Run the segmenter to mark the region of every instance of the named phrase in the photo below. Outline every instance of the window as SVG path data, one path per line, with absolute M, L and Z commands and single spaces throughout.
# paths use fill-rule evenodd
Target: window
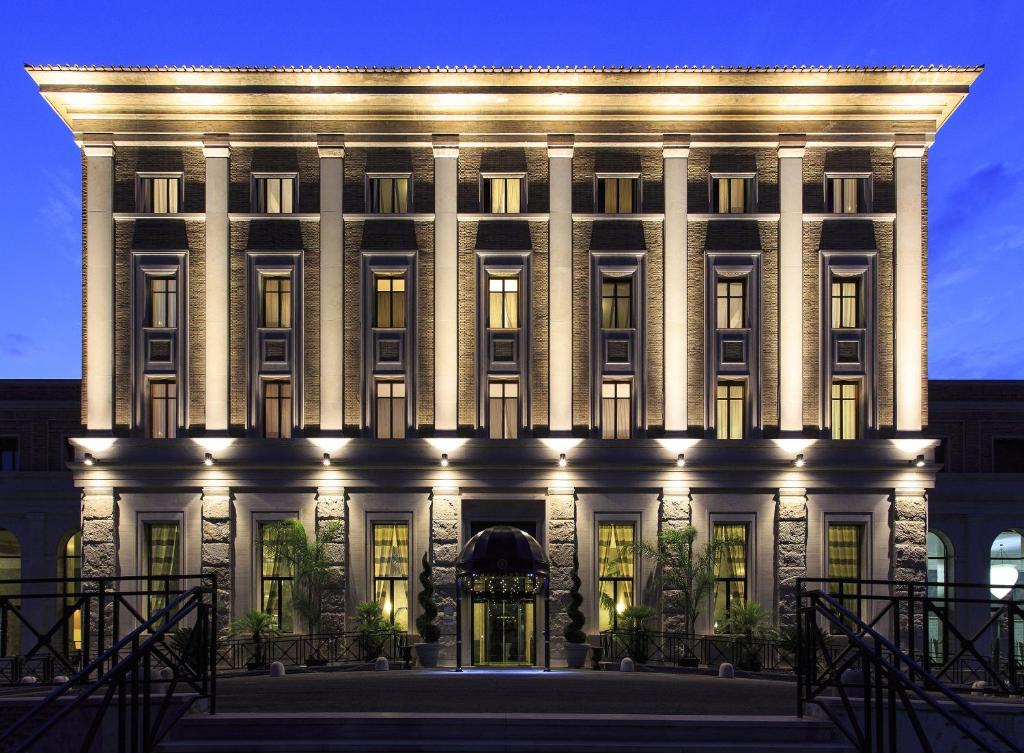
M 278 630 L 284 633 L 290 633 L 294 631 L 292 597 L 294 575 L 291 562 L 286 555 L 289 532 L 286 524 L 282 521 L 259 523 L 260 602 L 259 609 L 275 617 Z
M 179 205 L 181 182 L 180 176 L 138 176 L 138 212 L 143 213 L 159 214 L 178 213 Z
M 601 307 L 602 329 L 627 329 L 632 327 L 632 279 L 627 277 L 605 277 L 602 281 Z
M 718 382 L 716 396 L 716 439 L 740 439 L 744 438 L 745 416 L 745 389 L 743 384 L 739 382 Z
M 409 525 L 404 522 L 374 522 L 373 527 L 373 592 L 375 601 L 381 606 L 383 617 L 403 632 L 407 631 L 409 622 Z
M 855 615 L 861 616 L 860 582 L 842 582 L 838 579 L 858 581 L 864 578 L 863 565 L 863 524 L 836 523 L 828 525 L 827 542 L 827 578 L 837 579 L 829 584 L 828 591 L 838 602 Z
M 602 385 L 601 414 L 601 437 L 607 439 L 630 439 L 632 423 L 631 383 L 623 381 L 605 381 Z
M 369 177 L 370 207 L 370 212 L 383 214 L 398 213 L 409 213 L 409 207 L 410 177 L 405 177 Z
M 82 548 L 81 543 L 82 535 L 80 529 L 67 537 L 58 551 L 58 577 L 64 579 L 61 586 L 63 597 L 63 608 L 67 616 L 63 636 L 64 649 L 66 653 L 81 649 L 82 641 L 82 609 L 76 606 L 79 598 L 77 593 L 80 589 L 80 584 L 76 582 L 81 578 Z
M 520 177 L 484 177 L 483 182 L 483 206 L 485 212 L 514 214 L 522 212 L 524 179 Z
M 283 176 L 259 176 L 254 178 L 255 198 L 255 212 L 266 214 L 285 214 L 294 212 L 295 177 Z
M 406 282 L 404 276 L 397 274 L 381 274 L 374 277 L 376 305 L 374 326 L 380 328 L 404 328 L 406 324 Z
M 753 176 L 728 176 L 724 177 L 714 176 L 712 180 L 712 202 L 713 212 L 721 214 L 746 213 L 755 211 L 755 180 Z
M 175 328 L 177 324 L 177 279 L 172 276 L 165 277 L 159 276 L 147 276 L 146 280 L 148 307 L 147 326 L 155 328 Z
M 19 470 L 19 441 L 17 437 L 9 436 L 4 437 L 0 437 L 0 472 L 15 472 Z
M 142 559 L 142 575 L 146 578 L 147 600 L 145 616 L 148 620 L 172 600 L 179 585 L 176 576 L 180 575 L 180 546 L 178 522 L 147 522 L 144 528 L 144 547 Z
M 519 277 L 500 277 L 492 276 L 487 279 L 488 301 L 488 309 L 487 326 L 493 329 L 516 329 L 519 325 Z
M 713 527 L 714 540 L 719 543 L 714 566 L 715 587 L 714 596 L 714 621 L 717 628 L 724 622 L 733 606 L 743 606 L 747 601 L 748 537 L 749 526 L 744 523 L 715 523 Z
M 149 385 L 149 438 L 172 438 L 176 436 L 177 420 L 177 405 L 176 380 L 150 380 Z
M 260 275 L 260 281 L 263 289 L 261 297 L 262 303 L 260 322 L 260 327 L 267 328 L 290 328 L 292 324 L 292 292 L 291 277 L 284 275 Z
M 405 382 L 400 380 L 383 380 L 377 382 L 376 389 L 375 412 L 375 422 L 376 438 L 385 439 L 391 439 L 404 438 L 406 431 L 406 395 Z
M 717 328 L 722 329 L 740 329 L 744 327 L 745 321 L 745 280 L 728 278 L 726 279 L 719 279 L 716 285 L 716 296 L 717 310 L 716 314 Z
M 870 212 L 870 178 L 866 176 L 826 176 L 826 203 L 827 211 L 839 214 L 850 214 L 866 212 Z
M 265 380 L 263 384 L 263 436 L 267 438 L 287 438 L 291 436 L 292 430 L 292 386 L 290 380 Z
M 9 597 L 19 594 L 20 590 L 18 583 L 3 581 L 17 581 L 22 578 L 20 545 L 14 534 L 6 529 L 0 529 L 0 595 Z M 21 621 L 16 618 L 12 619 L 10 611 L 5 610 L 6 645 L 0 647 L 8 655 L 20 653 Z M 21 608 L 21 598 L 9 600 L 8 605 L 15 608 Z
M 493 439 L 515 439 L 518 435 L 519 420 L 518 405 L 518 382 L 512 381 L 500 381 L 496 380 L 490 382 L 488 386 L 488 423 L 489 437 Z
M 633 522 L 600 522 L 598 528 L 598 585 L 600 608 L 599 631 L 612 630 L 618 628 L 618 620 L 625 610 L 634 604 L 635 580 L 635 527 Z
M 945 584 L 951 581 L 952 569 L 951 551 L 943 535 L 930 530 L 927 535 L 927 569 L 928 597 L 937 601 L 937 606 L 949 616 L 948 606 L 944 602 L 948 595 Z M 933 612 L 929 610 L 927 629 L 928 647 L 928 656 L 933 662 L 944 662 L 947 657 L 948 636 L 946 622 Z
M 845 329 L 858 327 L 860 320 L 860 280 L 853 278 L 834 278 L 831 287 L 831 327 Z
M 831 435 L 833 439 L 846 440 L 858 439 L 859 435 L 858 404 L 858 384 L 854 382 L 834 381 L 831 386 Z
M 1024 438 L 1014 438 L 997 438 L 993 440 L 993 471 L 997 473 L 1024 473 Z
M 602 213 L 634 213 L 639 211 L 639 193 L 640 179 L 636 177 L 599 177 L 597 181 L 597 212 Z

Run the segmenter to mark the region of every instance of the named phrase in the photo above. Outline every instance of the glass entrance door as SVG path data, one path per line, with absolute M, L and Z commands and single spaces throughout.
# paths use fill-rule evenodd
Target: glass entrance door
M 472 614 L 472 663 L 476 665 L 497 666 L 532 666 L 535 661 L 535 599 L 510 600 L 487 598 L 473 601 Z

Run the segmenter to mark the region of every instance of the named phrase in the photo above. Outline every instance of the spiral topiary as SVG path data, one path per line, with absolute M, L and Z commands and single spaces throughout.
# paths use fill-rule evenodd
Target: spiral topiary
M 422 567 L 419 579 L 422 586 L 417 598 L 422 610 L 415 622 L 419 635 L 424 643 L 437 643 L 440 637 L 440 628 L 434 623 L 439 613 L 434 597 L 434 589 L 431 563 L 425 551 L 422 560 Z
M 580 608 L 583 601 L 580 589 L 582 583 L 578 573 L 579 567 L 578 557 L 574 546 L 572 566 L 570 573 L 571 585 L 569 592 L 569 603 L 566 610 L 569 620 L 564 629 L 563 633 L 566 640 L 570 643 L 582 644 L 587 642 L 587 636 L 582 629 L 585 624 L 585 617 Z

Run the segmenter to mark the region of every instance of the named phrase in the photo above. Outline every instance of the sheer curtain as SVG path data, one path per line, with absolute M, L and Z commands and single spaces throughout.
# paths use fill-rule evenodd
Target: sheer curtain
M 286 536 L 285 525 L 281 522 L 262 524 L 261 531 L 262 610 L 276 616 L 279 630 L 286 633 L 292 632 L 293 626 L 291 611 L 292 583 L 293 574 L 291 564 L 284 555 Z
M 179 575 L 179 526 L 177 522 L 161 522 L 147 524 L 148 540 L 147 544 L 146 571 L 150 591 L 163 593 L 150 593 L 147 616 L 151 616 L 165 606 L 171 596 L 170 592 L 177 589 L 177 580 L 171 576 Z
M 862 577 L 861 568 L 862 526 L 855 524 L 830 524 L 828 530 L 827 556 L 828 574 L 829 578 L 856 579 Z M 838 600 L 850 611 L 860 615 L 860 604 L 855 595 L 859 593 L 859 586 L 854 584 L 833 582 L 829 584 L 829 592 L 837 596 Z M 841 591 L 843 597 L 838 597 Z
M 402 630 L 406 630 L 408 623 L 409 533 L 408 523 L 376 523 L 373 529 L 374 563 L 374 598 L 382 607 L 383 616 Z
M 632 523 L 600 523 L 599 528 L 598 555 L 598 568 L 601 599 L 600 631 L 610 629 L 616 624 L 616 616 L 633 604 L 634 593 L 634 527 Z
M 720 623 L 727 615 L 728 610 L 735 606 L 744 604 L 746 599 L 747 555 L 747 542 L 748 528 L 746 524 L 737 523 L 733 524 L 715 524 L 714 529 L 715 540 L 722 542 L 715 561 L 714 575 L 716 579 L 714 612 L 715 622 Z

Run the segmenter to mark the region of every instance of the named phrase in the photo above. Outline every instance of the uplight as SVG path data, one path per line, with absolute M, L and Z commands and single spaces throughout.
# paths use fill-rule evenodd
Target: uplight
M 321 460 L 323 466 L 331 466 L 331 458 L 330 453 L 324 451 L 322 458 L 322 462 Z
M 85 453 L 83 459 L 83 463 L 87 466 L 93 466 L 96 462 L 94 456 L 90 453 Z
M 214 459 L 212 453 L 208 452 L 205 454 L 203 462 L 205 466 L 210 466 L 214 465 Z
M 674 464 L 678 467 L 684 467 L 685 463 L 685 458 L 683 453 L 679 453 Z
M 561 453 L 558 460 L 558 466 L 562 468 L 566 467 L 568 463 L 567 458 L 565 453 Z
M 440 459 L 440 463 L 441 467 L 449 467 L 449 459 L 447 453 L 442 453 Z
M 918 455 L 913 462 L 916 467 L 921 468 L 925 466 L 925 459 L 924 455 Z
M 799 453 L 793 461 L 793 465 L 797 468 L 802 468 L 806 465 L 805 460 L 803 453 Z

